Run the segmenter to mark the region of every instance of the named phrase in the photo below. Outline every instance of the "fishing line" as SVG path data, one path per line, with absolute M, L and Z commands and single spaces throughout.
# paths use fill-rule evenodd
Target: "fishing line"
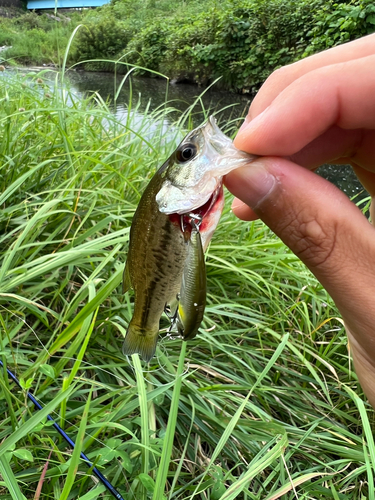
M 113 448 L 109 447 L 107 444 L 91 434 L 87 432 L 86 435 L 87 436 L 99 444 L 104 448 L 106 448 L 109 450 L 113 450 Z M 104 373 L 108 373 L 109 375 L 113 375 L 112 373 L 106 370 L 102 369 L 96 365 L 83 361 L 81 362 L 85 364 L 86 364 L 90 367 L 97 368 L 104 372 Z M 71 427 L 77 430 L 78 431 L 79 430 L 79 426 L 75 424 L 71 421 L 64 417 L 64 421 Z M 51 415 L 56 415 L 56 419 L 60 417 L 56 410 L 51 411 Z M 126 382 L 126 380 L 118 376 L 115 376 L 116 379 Z M 35 396 L 34 397 L 41 405 L 42 407 L 42 403 L 40 399 Z M 75 361 L 75 358 L 71 357 L 65 357 L 65 359 L 69 359 L 70 360 Z M 93 382 L 86 379 L 81 379 L 81 380 L 89 382 Z
M 22 322 L 33 332 L 35 336 L 49 356 L 51 356 L 49 352 L 40 339 L 33 328 L 20 316 L 8 309 L 4 306 L 0 304 L 1 307 L 12 315 L 16 316 Z M 128 383 L 128 381 L 118 376 L 111 373 L 111 372 L 104 369 L 86 361 L 82 360 L 81 363 L 86 365 L 89 367 L 95 368 L 114 377 L 116 380 L 120 380 L 125 383 Z M 110 450 L 112 449 L 103 442 L 90 434 L 87 434 L 90 438 L 94 440 L 102 446 Z M 78 430 L 80 428 L 72 422 L 66 419 L 63 419 L 71 426 Z M 71 360 L 72 361 L 76 361 L 76 359 L 72 357 L 68 357 L 64 356 L 63 359 Z M 59 416 L 56 411 L 51 412 L 55 413 L 58 418 Z M 0 366 L 3 366 L 3 362 L 2 364 L 0 360 Z M 18 346 L 16 352 L 19 353 Z M 11 351 L 11 353 L 15 362 L 15 359 Z M 9 373 L 10 376 L 14 375 Z M 34 396 L 35 400 L 37 398 Z
M 112 495 L 118 500 L 124 500 L 122 496 L 116 489 L 97 468 L 93 466 L 93 464 L 86 455 L 82 452 L 80 452 L 80 456 L 82 460 L 86 463 L 89 468 L 92 468 L 92 471 L 99 480 Z M 57 431 L 74 450 L 75 447 L 75 443 L 63 430 L 54 420 L 50 415 L 47 415 L 47 419 L 52 422 L 53 426 Z M 38 410 L 42 410 L 43 407 L 32 394 L 28 390 L 27 396 Z M 22 387 L 16 376 L 7 368 L 5 368 L 10 378 L 15 382 L 18 387 L 22 389 Z M 0 366 L 4 368 L 4 363 L 0 360 Z
M 42 346 L 44 350 L 51 358 L 51 355 L 48 350 L 40 339 L 35 331 L 22 317 L 5 307 L 4 305 L 0 304 L 3 309 L 8 312 L 13 316 L 15 316 L 29 328 Z M 126 384 L 129 384 L 128 380 L 112 373 L 110 371 L 93 364 L 86 361 L 82 360 L 80 365 L 84 365 L 87 367 L 94 368 L 114 377 L 118 381 L 120 381 Z M 112 449 L 99 439 L 88 433 L 87 434 L 89 437 L 101 445 L 101 446 L 110 450 Z M 70 426 L 78 430 L 80 428 L 72 422 L 67 419 L 64 419 Z M 61 358 L 75 362 L 76 358 L 64 356 Z M 52 414 L 56 414 L 57 418 L 60 415 L 55 411 L 53 411 Z M 15 363 L 16 363 L 15 358 L 12 351 L 11 352 L 12 356 Z M 17 345 L 16 353 L 19 353 Z M 0 360 L 0 366 L 4 366 L 3 365 Z M 34 396 L 35 399 L 38 400 L 38 398 Z M 14 375 L 8 374 L 13 377 Z M 15 377 L 13 380 L 16 381 Z M 22 334 L 18 334 L 18 336 Z

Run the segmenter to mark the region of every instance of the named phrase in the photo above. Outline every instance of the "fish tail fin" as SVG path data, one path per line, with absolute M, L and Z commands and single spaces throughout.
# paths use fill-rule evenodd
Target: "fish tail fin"
M 158 336 L 158 328 L 155 329 L 155 331 L 149 330 L 144 329 L 130 323 L 125 337 L 122 351 L 125 356 L 137 353 L 141 356 L 144 361 L 149 362 L 152 358 L 154 356 L 157 344 Z

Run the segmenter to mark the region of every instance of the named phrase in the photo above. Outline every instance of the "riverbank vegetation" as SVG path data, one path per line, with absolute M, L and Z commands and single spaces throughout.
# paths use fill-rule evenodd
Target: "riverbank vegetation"
M 54 90 L 44 85 L 42 74 L 2 78 L 0 115 L 1 151 L 0 287 L 1 361 L 18 374 L 24 388 L 32 391 L 42 403 L 51 405 L 50 413 L 119 490 L 125 500 L 168 499 L 243 500 L 306 499 L 361 500 L 374 498 L 375 447 L 372 433 L 374 413 L 365 400 L 350 361 L 344 327 L 331 298 L 297 258 L 260 222 L 243 223 L 231 214 L 229 200 L 207 256 L 208 306 L 199 336 L 184 346 L 180 339 L 163 339 L 151 364 L 142 366 L 137 356 L 125 360 L 120 351 L 132 308 L 130 295 L 122 295 L 121 283 L 130 225 L 140 195 L 155 170 L 175 146 L 189 122 L 189 111 L 176 120 L 168 107 L 141 116 L 130 106 L 126 122 L 120 124 L 97 95 L 81 101 L 57 80 Z M 55 500 L 113 498 L 88 475 L 87 467 L 74 456 L 40 412 L 35 413 L 25 397 L 0 369 L 0 494 L 3 499 L 48 498 Z
M 40 15 L 30 13 L 11 19 L 2 19 L 0 26 L 0 44 L 13 47 L 3 52 L 3 58 L 18 64 L 61 64 L 62 56 L 70 35 L 78 24 L 83 24 L 76 36 L 69 53 L 69 64 L 81 63 L 86 70 L 127 72 L 125 62 L 160 72 L 177 81 L 191 81 L 204 85 L 220 79 L 219 86 L 239 92 L 250 92 L 257 89 L 269 74 L 276 68 L 330 47 L 375 32 L 375 8 L 373 0 L 226 0 L 219 2 L 215 0 L 182 0 L 176 3 L 169 0 L 113 0 L 108 4 L 95 10 L 87 10 L 51 17 L 51 13 Z M 121 64 L 116 65 L 108 60 L 121 60 Z M 137 71 L 149 75 L 145 69 Z

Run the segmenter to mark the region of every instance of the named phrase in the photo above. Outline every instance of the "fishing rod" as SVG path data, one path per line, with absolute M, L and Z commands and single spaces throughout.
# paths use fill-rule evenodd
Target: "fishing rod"
M 118 500 L 124 500 L 122 496 L 116 489 L 97 468 L 93 466 L 93 464 L 85 454 L 82 451 L 80 454 L 81 459 L 85 461 L 89 468 L 92 468 L 92 471 L 95 475 L 111 494 Z M 64 431 L 55 421 L 50 415 L 47 415 L 47 419 L 52 422 L 53 426 L 58 432 L 73 449 L 75 448 L 75 443 Z M 26 392 L 27 396 L 38 410 L 42 410 L 44 408 L 29 391 Z M 7 367 L 6 370 L 10 378 L 15 382 L 18 387 L 22 389 L 22 387 L 19 381 L 12 371 L 11 372 Z M 0 366 L 4 367 L 3 363 L 0 359 Z

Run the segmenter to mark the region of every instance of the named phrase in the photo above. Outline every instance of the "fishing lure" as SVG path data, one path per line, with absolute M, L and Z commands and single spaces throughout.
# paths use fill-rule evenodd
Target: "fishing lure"
M 198 225 L 193 218 L 190 223 L 192 227 L 187 252 L 182 278 L 177 311 L 176 322 L 177 330 L 184 340 L 192 340 L 196 335 L 203 319 L 206 302 L 206 270 L 204 253 Z

